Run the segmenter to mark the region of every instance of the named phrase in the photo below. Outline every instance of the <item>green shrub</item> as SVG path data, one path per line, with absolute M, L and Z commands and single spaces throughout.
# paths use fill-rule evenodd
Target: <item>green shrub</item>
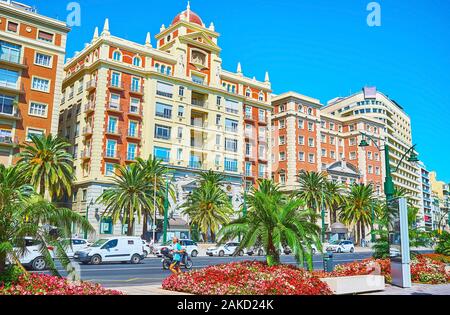
M 4 272 L 0 274 L 0 287 L 2 283 L 6 286 L 7 286 L 12 283 L 17 282 L 19 278 L 24 272 L 20 267 L 14 265 L 9 267 L 4 271 Z

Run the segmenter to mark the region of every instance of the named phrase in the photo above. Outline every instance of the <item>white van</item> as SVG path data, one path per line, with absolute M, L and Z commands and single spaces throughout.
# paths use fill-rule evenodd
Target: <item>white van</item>
M 103 238 L 98 240 L 88 248 L 75 252 L 74 256 L 74 260 L 83 264 L 92 263 L 90 264 L 97 265 L 106 262 L 129 262 L 133 264 L 137 264 L 144 259 L 144 250 L 141 238 L 139 237 L 130 237 L 126 236 L 124 237 L 115 237 Z

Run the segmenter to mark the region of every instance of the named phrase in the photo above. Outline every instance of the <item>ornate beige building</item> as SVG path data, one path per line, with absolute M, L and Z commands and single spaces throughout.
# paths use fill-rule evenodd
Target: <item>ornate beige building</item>
M 241 65 L 233 72 L 222 69 L 221 49 L 218 43 L 219 36 L 212 22 L 207 28 L 201 18 L 191 10 L 188 4 L 187 9 L 176 16 L 168 27 L 162 25 L 154 47 L 148 33 L 144 45 L 111 35 L 108 18 L 101 33 L 96 29 L 91 42 L 66 63 L 61 110 L 59 134 L 72 142 L 76 171 L 75 194 L 71 203 L 73 209 L 87 215 L 100 234 L 121 234 L 124 228 L 120 225 L 113 227 L 108 218 L 102 216 L 104 209 L 96 200 L 103 190 L 108 189 L 115 165 L 133 163 L 137 157 L 148 158 L 151 153 L 168 164 L 175 172 L 174 182 L 177 192 L 177 201 L 171 203 L 171 215 L 179 217 L 179 206 L 187 194 L 195 185 L 195 176 L 202 170 L 213 170 L 225 174 L 228 182 L 227 189 L 236 207 L 240 204 L 244 181 L 249 184 L 254 184 L 258 178 L 267 177 L 271 166 L 267 154 L 270 141 L 270 131 L 268 127 L 271 108 L 271 86 L 267 72 L 263 82 L 244 76 Z M 142 230 L 137 225 L 135 233 L 139 235 Z

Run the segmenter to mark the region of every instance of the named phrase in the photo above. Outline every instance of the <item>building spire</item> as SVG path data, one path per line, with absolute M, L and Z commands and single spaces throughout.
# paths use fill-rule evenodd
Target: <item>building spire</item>
M 150 32 L 147 32 L 145 44 L 147 47 L 152 47 L 151 42 L 151 36 Z
M 270 82 L 269 72 L 267 71 L 266 70 L 265 77 L 265 82 L 268 83 Z
M 109 26 L 109 20 L 110 19 L 106 18 L 104 23 L 103 32 L 102 30 L 102 35 L 106 35 L 106 36 L 110 35 Z
M 99 31 L 98 27 L 95 27 L 95 28 L 92 41 L 93 43 L 97 38 L 98 40 L 99 35 Z
M 187 10 L 187 20 L 190 21 L 190 1 L 188 0 L 187 5 L 186 12 Z
M 242 63 L 238 62 L 237 67 L 237 74 L 242 75 L 242 69 L 241 64 Z

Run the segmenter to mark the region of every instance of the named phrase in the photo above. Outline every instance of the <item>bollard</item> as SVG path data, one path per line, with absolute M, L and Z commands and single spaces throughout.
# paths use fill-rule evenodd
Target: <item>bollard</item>
M 331 251 L 327 251 L 323 256 L 323 268 L 325 272 L 333 272 L 334 270 L 333 254 Z

